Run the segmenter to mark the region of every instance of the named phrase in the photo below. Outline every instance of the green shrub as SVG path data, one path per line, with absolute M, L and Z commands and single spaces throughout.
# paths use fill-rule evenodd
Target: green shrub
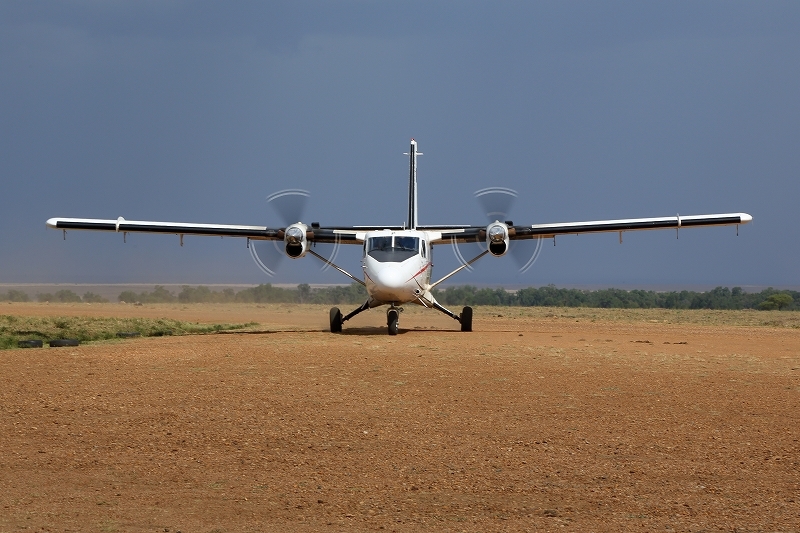
M 108 300 L 97 294 L 90 292 L 86 292 L 82 298 L 83 302 L 90 303 L 107 303 Z
M 12 289 L 4 294 L 0 294 L 0 301 L 21 302 L 28 302 L 29 298 L 28 294 L 24 292 L 19 290 Z

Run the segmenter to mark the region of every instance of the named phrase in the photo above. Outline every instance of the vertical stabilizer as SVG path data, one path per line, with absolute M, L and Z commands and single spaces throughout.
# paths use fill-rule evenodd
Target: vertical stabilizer
M 409 191 L 407 225 L 408 229 L 416 229 L 418 223 L 417 216 L 417 187 L 416 178 L 417 156 L 423 154 L 417 151 L 417 143 L 412 137 L 409 153 L 405 154 L 409 156 Z

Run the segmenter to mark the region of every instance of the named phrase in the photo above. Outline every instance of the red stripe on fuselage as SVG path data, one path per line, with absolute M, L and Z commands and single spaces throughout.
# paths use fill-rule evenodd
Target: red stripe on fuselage
M 431 263 L 427 263 L 424 267 L 410 278 L 407 281 L 407 282 L 415 278 L 422 273 L 429 267 L 431 266 Z

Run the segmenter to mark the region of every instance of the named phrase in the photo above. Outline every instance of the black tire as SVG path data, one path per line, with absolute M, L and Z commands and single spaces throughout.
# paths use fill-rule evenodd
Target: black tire
M 462 332 L 472 332 L 472 324 L 473 310 L 470 306 L 465 306 L 462 310 L 460 317 L 461 329 Z
M 127 338 L 138 337 L 141 335 L 140 332 L 119 332 L 115 335 L 120 338 Z
M 387 316 L 387 321 L 388 331 L 389 335 L 398 335 L 398 330 L 399 312 L 393 309 L 388 311 Z
M 39 348 L 43 347 L 43 340 L 30 339 L 32 340 L 22 340 L 18 341 L 18 348 Z
M 49 341 L 49 347 L 70 347 L 79 345 L 79 340 L 75 339 L 57 339 Z
M 342 314 L 339 308 L 334 307 L 330 309 L 330 333 L 340 333 L 342 330 Z

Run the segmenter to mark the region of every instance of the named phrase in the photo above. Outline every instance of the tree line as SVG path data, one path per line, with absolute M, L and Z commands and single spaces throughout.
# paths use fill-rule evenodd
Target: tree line
M 86 292 L 82 297 L 70 290 L 60 290 L 53 293 L 38 293 L 35 298 L 36 301 L 43 302 L 78 303 L 82 302 L 87 303 L 101 303 L 108 302 L 108 300 L 92 292 Z M 28 302 L 32 300 L 26 292 L 14 289 L 4 293 L 0 293 L 0 301 L 9 302 Z
M 173 302 L 186 303 L 304 303 L 327 304 L 362 303 L 367 297 L 366 289 L 359 284 L 354 283 L 350 285 L 312 288 L 307 284 L 301 284 L 294 288 L 275 287 L 271 284 L 263 284 L 236 292 L 232 288 L 227 288 L 220 291 L 214 291 L 205 286 L 183 286 L 180 292 L 176 294 L 167 290 L 162 286 L 156 286 L 152 292 L 146 292 L 136 293 L 132 291 L 125 291 L 120 294 L 118 299 L 125 302 L 158 303 L 169 303 Z
M 537 288 L 531 287 L 512 292 L 501 289 L 479 288 L 471 286 L 454 286 L 435 292 L 435 297 L 444 305 L 480 305 L 613 308 L 716 309 L 732 309 L 791 310 L 800 309 L 800 292 L 769 288 L 757 293 L 747 293 L 740 287 L 718 287 L 708 292 L 684 291 L 673 291 L 661 292 L 642 290 L 603 289 L 597 290 L 587 290 L 558 288 L 553 285 Z
M 435 298 L 444 306 L 461 306 L 468 305 L 618 308 L 717 309 L 800 310 L 800 292 L 769 288 L 756 293 L 747 293 L 740 287 L 719 287 L 707 292 L 685 291 L 669 291 L 665 292 L 613 289 L 587 290 L 558 288 L 553 285 L 526 288 L 512 292 L 501 288 L 482 288 L 466 285 L 449 287 L 434 291 Z M 264 284 L 238 291 L 228 288 L 216 292 L 205 286 L 184 286 L 177 294 L 161 286 L 155 286 L 153 291 L 136 292 L 124 291 L 118 297 L 119 302 L 136 303 L 298 303 L 321 304 L 361 304 L 367 299 L 366 291 L 361 284 L 353 283 L 349 285 L 313 288 L 303 283 L 294 288 L 275 287 L 271 284 Z M 108 301 L 93 292 L 86 292 L 82 297 L 70 290 L 60 290 L 54 293 L 39 293 L 35 299 L 41 302 L 73 302 L 100 303 Z M 21 302 L 31 301 L 28 294 L 18 290 L 10 290 L 6 293 L 0 293 L 0 301 Z

